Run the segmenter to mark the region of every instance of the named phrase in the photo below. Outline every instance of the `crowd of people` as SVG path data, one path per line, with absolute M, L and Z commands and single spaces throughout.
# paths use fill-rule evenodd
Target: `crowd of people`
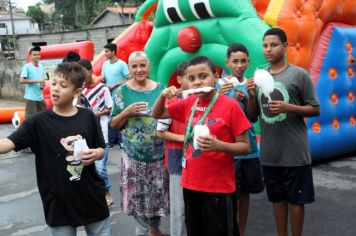
M 263 55 L 270 64 L 266 69 L 274 78 L 274 91 L 267 98 L 251 79 L 245 78 L 244 74 L 250 62 L 248 49 L 240 43 L 229 45 L 225 62 L 231 73 L 220 78 L 211 60 L 204 56 L 197 56 L 177 66 L 177 81 L 180 87 L 171 86 L 166 88 L 160 83 L 149 79 L 150 60 L 144 52 L 138 51 L 131 53 L 127 64 L 116 57 L 117 49 L 115 44 L 109 44 L 104 47 L 107 60 L 104 64 L 101 77 L 93 75 L 90 61 L 69 55 L 57 68 L 51 81 L 51 97 L 53 109 L 43 111 L 43 100 L 41 88 L 46 78 L 43 68 L 39 64 L 40 48 L 36 47 L 29 51 L 31 61 L 22 70 L 20 82 L 26 85 L 26 120 L 13 134 L 0 140 L 0 154 L 29 147 L 35 155 L 38 186 L 43 205 L 46 222 L 53 236 L 61 235 L 69 236 L 76 235 L 76 227 L 84 225 L 87 235 L 104 236 L 114 235 L 110 223 L 109 206 L 113 203 L 107 167 L 109 149 L 116 140 L 122 149 L 120 179 L 120 205 L 124 213 L 133 217 L 135 224 L 135 235 L 166 236 L 160 229 L 161 218 L 170 215 L 170 236 L 227 236 L 246 235 L 250 200 L 250 194 L 259 194 L 266 188 L 268 200 L 272 202 L 278 236 L 288 236 L 288 218 L 290 221 L 292 236 L 302 235 L 304 216 L 304 205 L 314 201 L 314 191 L 309 143 L 304 117 L 318 116 L 320 112 L 318 99 L 310 77 L 304 69 L 288 63 L 285 58 L 287 39 L 285 32 L 277 28 L 270 28 L 263 36 Z M 259 119 L 261 127 L 261 140 L 259 149 L 253 124 Z M 194 92 L 186 98 L 183 91 Z M 201 129 L 209 130 L 203 135 L 199 135 Z

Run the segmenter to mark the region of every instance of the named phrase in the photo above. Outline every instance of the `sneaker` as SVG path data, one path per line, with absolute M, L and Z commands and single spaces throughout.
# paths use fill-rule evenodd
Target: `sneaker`
M 115 146 L 111 144 L 112 145 L 108 145 L 108 149 L 111 149 Z

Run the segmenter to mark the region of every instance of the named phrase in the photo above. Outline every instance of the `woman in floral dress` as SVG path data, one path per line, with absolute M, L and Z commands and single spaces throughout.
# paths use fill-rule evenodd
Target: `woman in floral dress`
M 111 127 L 121 129 L 123 144 L 123 151 L 121 169 L 121 180 L 120 184 L 121 202 L 121 206 L 124 212 L 129 215 L 133 215 L 135 221 L 136 235 L 142 235 L 159 236 L 163 235 L 159 229 L 160 219 L 168 214 L 169 204 L 168 175 L 164 166 L 164 150 L 163 141 L 156 137 L 156 125 L 157 121 L 151 117 L 151 108 L 163 89 L 163 85 L 149 79 L 148 74 L 150 66 L 148 57 L 142 52 L 138 51 L 132 53 L 129 58 L 129 67 L 131 78 L 128 82 L 119 87 L 114 97 L 114 106 L 111 116 Z

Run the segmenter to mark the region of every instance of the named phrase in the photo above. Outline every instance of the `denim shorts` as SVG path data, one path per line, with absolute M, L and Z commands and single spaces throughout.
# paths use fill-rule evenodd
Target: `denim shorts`
M 109 217 L 105 219 L 104 220 L 92 223 L 84 226 L 87 236 L 113 236 L 112 231 L 110 217 Z M 67 226 L 60 226 L 56 227 L 52 227 L 50 228 L 52 236 L 75 236 L 77 235 L 76 230 L 77 232 L 77 227 Z

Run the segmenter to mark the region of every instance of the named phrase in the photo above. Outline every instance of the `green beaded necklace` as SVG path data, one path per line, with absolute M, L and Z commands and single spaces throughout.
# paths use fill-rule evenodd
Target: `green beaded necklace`
M 188 125 L 186 129 L 184 141 L 184 146 L 183 153 L 185 154 L 188 144 L 190 140 L 194 135 L 194 130 L 192 130 L 192 123 L 194 115 L 199 99 L 200 98 L 197 98 L 192 108 L 192 110 L 188 121 Z M 211 110 L 217 99 L 219 95 L 219 94 L 217 91 L 214 96 L 208 106 L 204 113 L 200 119 L 196 124 L 197 125 L 201 125 L 204 121 Z

